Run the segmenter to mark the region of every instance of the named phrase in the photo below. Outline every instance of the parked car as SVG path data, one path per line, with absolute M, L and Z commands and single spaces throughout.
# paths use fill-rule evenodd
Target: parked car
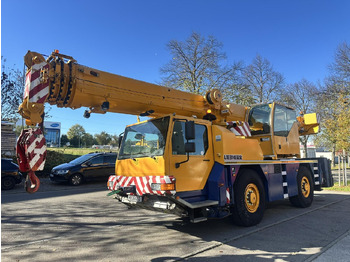
M 1 161 L 1 189 L 4 190 L 9 190 L 14 188 L 16 184 L 22 183 L 21 182 L 24 176 L 19 172 L 19 168 L 17 164 L 13 163 L 11 159 L 2 158 Z
M 115 153 L 91 153 L 84 155 L 77 158 L 68 163 L 61 164 L 53 168 L 50 174 L 50 180 L 54 182 L 64 182 L 68 181 L 72 185 L 77 186 L 84 182 L 84 181 L 94 179 L 106 177 L 107 178 L 115 172 L 115 165 L 117 154 Z

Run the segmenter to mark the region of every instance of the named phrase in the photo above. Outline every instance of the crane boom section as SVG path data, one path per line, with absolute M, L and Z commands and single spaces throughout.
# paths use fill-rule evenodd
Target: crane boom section
M 40 71 L 40 82 L 47 85 L 48 93 L 45 102 L 60 107 L 68 107 L 74 109 L 82 107 L 90 107 L 90 112 L 99 113 L 111 112 L 138 115 L 153 113 L 150 115 L 156 117 L 174 113 L 185 116 L 195 116 L 198 118 L 202 118 L 206 115 L 209 108 L 217 118 L 214 122 L 224 124 L 225 121 L 230 121 L 237 120 L 244 121 L 246 113 L 246 109 L 244 106 L 222 102 L 219 90 L 214 89 L 203 96 L 137 80 L 109 73 L 84 66 L 79 64 L 71 57 L 59 54 L 54 52 L 46 61 L 47 65 L 45 65 L 44 59 L 40 54 L 28 51 L 25 57 L 25 61 L 29 71 L 32 70 L 32 75 L 39 72 L 33 72 L 33 68 L 41 66 Z M 28 98 L 20 107 L 20 113 L 26 118 L 35 123 L 40 123 L 40 116 L 43 112 L 42 107 L 37 101 L 32 101 Z M 32 85 L 29 89 L 33 89 Z

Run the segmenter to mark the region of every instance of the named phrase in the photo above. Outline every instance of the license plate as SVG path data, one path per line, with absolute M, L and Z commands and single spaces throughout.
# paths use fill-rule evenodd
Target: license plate
M 51 177 L 54 177 L 54 175 L 52 174 L 48 175 Z
M 140 196 L 132 195 L 128 195 L 128 201 L 132 203 L 142 202 L 142 197 Z

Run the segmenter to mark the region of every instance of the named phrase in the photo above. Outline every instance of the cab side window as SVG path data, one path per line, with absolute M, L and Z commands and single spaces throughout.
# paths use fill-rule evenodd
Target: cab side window
M 187 142 L 185 138 L 185 122 L 179 121 L 175 121 L 173 130 L 172 139 L 172 154 L 175 155 L 184 155 L 186 154 L 185 149 L 185 143 Z M 191 155 L 205 155 L 205 154 L 208 149 L 208 137 L 207 130 L 206 126 L 198 124 L 195 124 L 195 139 L 193 140 L 188 141 L 190 142 L 194 142 L 196 151 L 192 153 L 189 154 Z
M 270 134 L 271 124 L 270 122 L 271 104 L 265 104 L 263 105 L 259 105 L 252 108 L 249 113 L 248 122 L 251 130 L 251 134 L 254 135 L 266 134 Z
M 292 126 L 296 120 L 296 114 L 294 110 L 284 107 L 285 106 L 276 105 L 274 115 L 274 135 L 287 137 L 292 127 Z

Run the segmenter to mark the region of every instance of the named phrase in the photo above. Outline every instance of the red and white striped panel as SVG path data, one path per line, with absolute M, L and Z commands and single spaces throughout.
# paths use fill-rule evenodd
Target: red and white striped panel
M 226 203 L 229 204 L 230 204 L 231 199 L 230 198 L 230 192 L 229 188 L 226 188 Z
M 228 127 L 230 131 L 234 133 L 235 135 L 240 136 L 250 137 L 251 135 L 250 127 L 249 126 L 248 122 L 238 121 L 230 121 L 232 122 L 227 122 Z
M 150 176 L 138 177 L 116 176 L 110 176 L 108 180 L 108 186 L 109 190 L 117 190 L 121 187 L 135 186 L 137 195 L 143 196 L 143 194 L 162 195 L 169 194 L 173 195 L 177 192 L 174 190 L 168 191 L 152 190 L 151 187 L 151 183 L 164 184 L 169 184 L 174 183 L 174 177 L 166 176 Z
M 29 102 L 42 103 L 44 103 L 49 93 L 49 81 L 47 81 L 44 84 L 41 80 L 41 70 L 48 70 L 49 68 L 49 64 L 45 62 L 41 62 L 43 63 L 33 65 L 26 75 L 24 98 L 28 97 L 29 95 Z
M 26 138 L 25 147 L 25 151 L 30 168 L 32 171 L 36 171 L 43 170 L 44 168 L 45 163 L 46 159 L 46 141 L 44 136 L 41 130 L 39 129 L 33 130 L 35 129 L 29 129 L 28 131 L 28 135 Z

